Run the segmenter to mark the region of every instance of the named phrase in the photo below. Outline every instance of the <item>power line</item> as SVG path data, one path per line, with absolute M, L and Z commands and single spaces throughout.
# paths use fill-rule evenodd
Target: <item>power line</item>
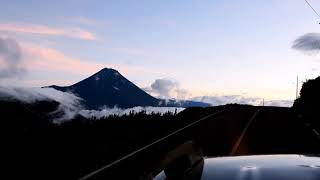
M 314 12 L 320 19 L 320 15 L 312 6 L 307 0 L 304 0 L 308 5 Z

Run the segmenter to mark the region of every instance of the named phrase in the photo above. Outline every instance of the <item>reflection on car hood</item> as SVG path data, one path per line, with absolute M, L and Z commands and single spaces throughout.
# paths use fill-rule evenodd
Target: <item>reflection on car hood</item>
M 227 157 L 211 158 L 205 159 L 205 163 L 201 179 L 204 180 L 320 180 L 320 158 L 316 156 L 298 155 L 261 155 L 257 156 L 247 156 Z

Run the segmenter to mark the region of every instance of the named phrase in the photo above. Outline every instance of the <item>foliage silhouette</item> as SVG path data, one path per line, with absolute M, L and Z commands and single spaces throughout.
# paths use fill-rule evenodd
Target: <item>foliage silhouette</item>
M 295 100 L 293 107 L 299 118 L 308 123 L 312 123 L 310 124 L 319 131 L 320 131 L 320 123 L 319 116 L 320 108 L 319 104 L 320 100 L 320 77 L 315 78 L 317 79 L 311 79 L 305 82 L 304 83 L 301 89 L 299 98 Z

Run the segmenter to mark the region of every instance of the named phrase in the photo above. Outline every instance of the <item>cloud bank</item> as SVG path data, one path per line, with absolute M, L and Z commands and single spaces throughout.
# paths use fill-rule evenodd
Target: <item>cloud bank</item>
M 144 107 L 139 106 L 135 107 L 126 109 L 116 108 L 118 107 L 110 108 L 103 108 L 100 110 L 82 110 L 78 113 L 81 115 L 87 118 L 96 118 L 98 119 L 110 116 L 111 115 L 118 115 L 120 116 L 127 115 L 131 112 L 138 113 L 144 111 L 147 113 L 145 114 L 158 113 L 163 114 L 168 112 L 172 112 L 172 113 L 176 112 L 178 113 L 184 110 L 184 108 L 170 107 Z
M 9 101 L 19 101 L 24 103 L 31 104 L 40 101 L 54 101 L 60 103 L 56 110 L 50 113 L 53 117 L 52 121 L 55 123 L 61 123 L 65 121 L 72 120 L 75 116 L 79 114 L 86 118 L 96 118 L 98 119 L 112 115 L 118 115 L 120 116 L 131 113 L 129 112 L 138 113 L 143 111 L 149 114 L 154 113 L 158 113 L 163 114 L 169 112 L 175 113 L 176 112 L 178 113 L 184 110 L 186 108 L 168 107 L 142 107 L 140 106 L 126 109 L 116 108 L 118 107 L 110 108 L 105 107 L 100 110 L 85 110 L 82 104 L 83 100 L 79 97 L 71 93 L 59 91 L 52 88 L 33 88 L 11 87 L 0 87 L 0 100 Z
M 292 48 L 303 52 L 316 53 L 320 51 L 320 33 L 309 33 L 304 35 L 303 35 L 296 39 L 293 43 Z
M 247 104 L 251 105 L 260 106 L 263 104 L 263 99 L 259 98 L 244 97 L 239 95 L 230 95 L 228 96 L 206 96 L 196 97 L 192 98 L 192 100 L 197 101 L 208 103 L 214 106 L 229 104 L 233 103 L 242 104 Z M 264 101 L 264 105 L 267 106 L 273 106 L 286 107 L 290 107 L 293 105 L 293 101 L 289 100 L 266 100 L 268 101 Z
M 15 100 L 30 104 L 34 103 L 38 101 L 55 101 L 59 103 L 59 105 L 56 111 L 51 113 L 60 116 L 54 117 L 53 122 L 57 123 L 74 118 L 82 108 L 82 99 L 78 97 L 71 93 L 59 91 L 52 88 L 32 88 L 12 87 L 0 87 L 0 99 L 8 101 Z
M 188 100 L 202 102 L 210 104 L 213 106 L 217 106 L 222 105 L 233 103 L 254 105 L 258 106 L 263 104 L 263 99 L 254 97 L 245 97 L 240 95 L 212 96 L 205 96 L 191 97 L 191 93 L 188 90 L 181 88 L 178 82 L 169 79 L 163 78 L 165 79 L 157 79 L 152 83 L 150 87 L 143 88 L 148 92 L 160 98 L 166 99 L 170 99 L 174 98 L 178 100 Z M 289 100 L 265 100 L 264 103 L 265 106 L 271 106 L 290 107 L 293 105 L 293 101 Z
M 22 54 L 20 45 L 14 40 L 9 38 L 1 38 L 0 36 L 0 78 L 7 78 L 16 77 L 20 75 L 24 72 L 25 72 L 25 68 L 23 64 L 22 58 Z

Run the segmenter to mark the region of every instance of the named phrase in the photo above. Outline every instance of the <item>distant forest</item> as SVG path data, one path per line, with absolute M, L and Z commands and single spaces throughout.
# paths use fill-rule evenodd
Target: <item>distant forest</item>
M 179 114 L 168 112 L 163 114 L 157 113 L 147 114 L 143 111 L 138 113 L 131 112 L 130 114 L 121 116 L 114 115 L 106 117 L 102 119 L 86 119 L 80 116 L 71 121 L 67 121 L 61 124 L 55 124 L 50 121 L 48 115 L 44 112 L 51 112 L 56 105 L 46 102 L 38 102 L 32 105 L 28 105 L 17 102 L 8 102 L 0 101 L 0 112 L 3 124 L 2 129 L 5 134 L 6 140 L 3 147 L 8 158 L 8 168 L 16 170 L 23 173 L 25 177 L 36 179 L 76 179 L 139 148 L 168 134 L 173 131 L 190 123 L 191 120 L 196 120 L 203 115 L 199 112 L 185 118 L 184 113 Z M 202 108 L 190 108 L 184 112 L 198 111 L 202 111 Z M 17 173 L 12 173 L 11 176 L 16 174 Z

